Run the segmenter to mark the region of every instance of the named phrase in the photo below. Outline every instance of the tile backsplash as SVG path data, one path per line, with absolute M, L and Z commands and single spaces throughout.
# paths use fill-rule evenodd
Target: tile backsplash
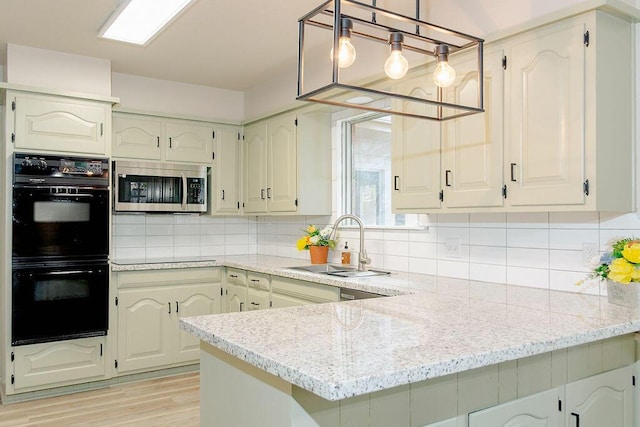
M 590 269 L 584 258 L 585 247 L 595 246 L 600 249 L 613 237 L 640 236 L 640 217 L 636 214 L 588 213 L 480 213 L 476 214 L 448 214 L 428 215 L 429 225 L 423 229 L 366 229 L 365 246 L 375 268 L 541 288 L 594 294 L 605 293 L 597 284 L 575 285 Z M 233 217 L 214 218 L 200 215 L 115 214 L 113 222 L 113 254 L 116 259 L 130 259 L 247 254 L 274 255 L 308 260 L 308 251 L 297 251 L 295 244 L 308 224 L 322 226 L 333 223 L 331 216 Z M 339 249 L 347 240 L 353 253 L 351 262 L 356 264 L 359 236 L 357 229 L 341 229 Z M 340 249 L 330 253 L 330 262 L 340 263 Z

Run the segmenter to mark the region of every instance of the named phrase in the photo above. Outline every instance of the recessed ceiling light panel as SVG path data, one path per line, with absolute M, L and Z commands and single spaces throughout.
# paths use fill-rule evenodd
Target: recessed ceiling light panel
M 140 45 L 145 45 L 184 10 L 190 4 L 196 0 L 124 0 L 99 31 L 98 36 L 104 38 Z

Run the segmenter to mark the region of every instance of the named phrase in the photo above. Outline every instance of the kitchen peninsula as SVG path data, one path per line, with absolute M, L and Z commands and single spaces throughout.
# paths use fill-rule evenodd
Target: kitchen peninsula
M 571 384 L 623 369 L 627 375 L 637 368 L 633 333 L 640 330 L 640 311 L 609 304 L 605 298 L 587 295 L 423 276 L 394 276 L 341 281 L 347 287 L 382 291 L 388 281 L 393 297 L 181 319 L 181 328 L 201 338 L 201 419 L 202 425 L 365 425 L 424 425 L 453 426 L 469 413 L 509 402 L 516 403 L 551 393 L 562 399 L 567 393 L 565 409 L 554 416 L 565 418 L 572 399 L 569 392 Z M 339 286 L 337 279 L 274 267 L 260 267 L 260 262 L 251 262 L 245 268 L 309 280 L 314 278 Z M 619 399 L 632 401 L 631 373 L 628 386 Z M 231 262 L 236 268 L 244 264 Z

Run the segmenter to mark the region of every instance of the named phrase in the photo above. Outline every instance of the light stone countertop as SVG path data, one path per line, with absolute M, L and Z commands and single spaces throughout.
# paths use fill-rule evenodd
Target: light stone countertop
M 429 276 L 396 274 L 358 279 L 343 279 L 285 269 L 286 266 L 303 265 L 302 261 L 283 258 L 259 256 L 240 256 L 217 259 L 218 265 L 243 269 L 396 296 L 384 298 L 195 317 L 180 320 L 180 327 L 212 345 L 253 365 L 329 400 L 337 400 L 454 373 L 640 331 L 640 311 L 609 304 L 604 297 Z

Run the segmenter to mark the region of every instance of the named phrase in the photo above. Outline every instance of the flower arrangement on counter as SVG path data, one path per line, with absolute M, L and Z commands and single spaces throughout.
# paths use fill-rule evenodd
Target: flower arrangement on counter
M 587 279 L 611 280 L 611 281 L 626 285 L 632 282 L 640 282 L 640 239 L 632 238 L 624 238 L 622 239 L 614 239 L 608 242 L 608 250 L 601 255 L 594 257 L 591 263 L 593 270 L 588 274 Z
M 309 246 L 327 246 L 333 250 L 336 246 L 336 241 L 330 239 L 333 230 L 333 226 L 327 226 L 322 229 L 318 229 L 315 225 L 310 225 L 305 229 L 306 235 L 299 239 L 296 245 L 298 250 L 309 250 Z

